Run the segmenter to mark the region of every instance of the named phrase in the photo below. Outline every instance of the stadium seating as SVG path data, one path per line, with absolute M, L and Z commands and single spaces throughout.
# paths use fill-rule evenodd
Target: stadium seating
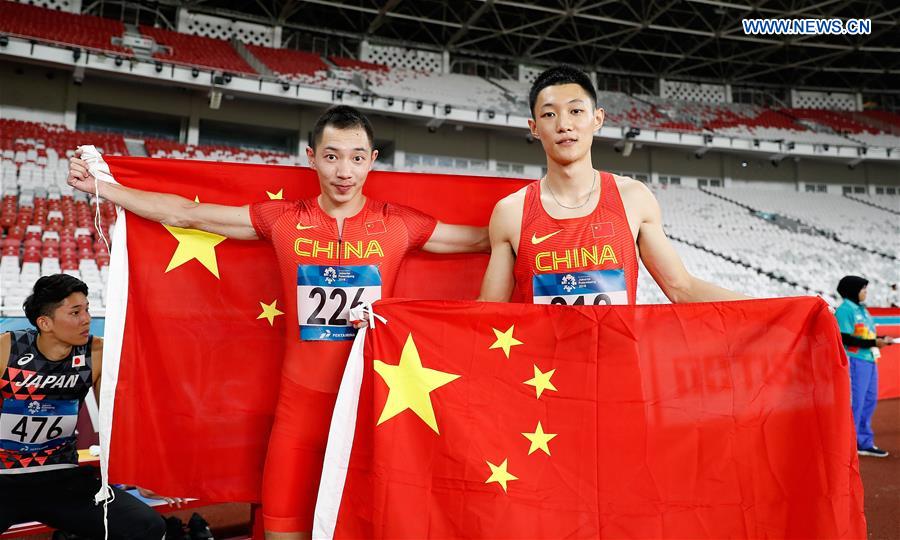
M 328 66 L 317 53 L 288 49 L 278 49 L 256 45 L 246 44 L 248 51 L 275 73 L 289 81 L 312 86 L 324 84 L 328 78 Z
M 147 138 L 144 142 L 145 148 L 149 157 L 160 157 L 178 159 L 193 159 L 209 161 L 216 161 L 262 163 L 284 165 L 300 165 L 298 157 L 279 152 L 251 149 L 246 149 L 221 145 L 187 145 L 167 140 Z
M 754 296 L 778 296 L 816 292 L 833 296 L 834 283 L 845 273 L 861 273 L 873 281 L 870 304 L 890 304 L 889 285 L 898 281 L 895 260 L 861 249 L 867 246 L 889 255 L 898 256 L 900 196 L 855 194 L 849 197 L 790 191 L 769 192 L 746 188 L 702 190 L 671 187 L 655 191 L 664 211 L 664 226 L 689 269 L 702 278 Z M 63 270 L 90 282 L 95 309 L 101 307 L 110 252 L 93 227 L 96 207 L 87 195 L 76 193 L 65 184 L 67 160 L 76 144 L 95 144 L 107 155 L 128 155 L 122 135 L 73 131 L 53 122 L 32 122 L 0 118 L 0 258 L 0 276 L 3 280 L 0 306 L 17 310 L 29 284 L 39 275 Z M 600 91 L 597 102 L 606 109 L 607 125 L 815 144 L 860 145 L 900 148 L 900 115 L 882 111 L 847 112 L 816 109 L 770 108 L 734 103 L 704 103 Z M 529 82 L 403 69 L 337 56 L 324 59 L 315 53 L 246 44 L 246 50 L 283 80 L 315 87 L 341 89 L 432 104 L 528 116 Z M 0 2 L 0 32 L 68 46 L 73 45 L 122 54 L 131 54 L 111 41 L 125 32 L 122 23 L 87 15 L 75 15 L 13 2 Z M 181 64 L 258 76 L 229 42 L 144 26 L 139 31 L 166 48 L 154 57 Z M 296 165 L 306 163 L 302 156 L 221 145 L 191 145 L 160 139 L 145 139 L 144 148 L 151 157 Z M 424 170 L 459 171 L 459 160 L 468 162 L 464 169 L 482 171 L 472 160 L 421 155 L 418 164 Z M 795 232 L 754 215 L 745 206 L 785 217 L 818 229 L 819 233 Z M 667 301 L 644 270 L 638 295 L 641 302 Z M 115 210 L 109 203 L 100 204 L 100 229 L 108 237 Z M 406 156 L 410 167 L 418 154 Z M 437 158 L 433 167 L 426 158 Z
M 193 66 L 217 69 L 233 73 L 256 75 L 255 71 L 235 50 L 228 41 L 176 32 L 164 29 L 141 25 L 139 29 L 141 34 L 154 39 L 158 45 L 163 45 L 170 48 L 170 52 L 155 52 L 153 56 L 163 61 Z
M 880 255 L 866 252 L 823 235 L 792 232 L 754 215 L 744 207 L 697 189 L 671 187 L 654 191 L 663 210 L 664 229 L 673 237 L 713 251 L 722 258 L 728 258 L 756 269 L 760 273 L 795 283 L 794 290 L 834 297 L 834 287 L 842 276 L 851 273 L 865 274 L 873 283 L 870 305 L 887 305 L 890 284 L 897 281 L 896 262 Z M 752 193 L 762 201 L 790 201 L 799 206 L 806 206 L 810 196 L 819 195 L 793 192 L 728 188 L 717 189 L 715 193 L 747 200 L 746 195 Z M 855 215 L 854 205 L 864 205 L 837 196 L 835 205 L 813 205 L 819 221 L 829 223 L 833 229 L 847 215 Z M 780 294 L 783 288 L 766 286 L 759 290 L 747 290 L 739 282 L 721 281 L 721 285 L 741 291 L 753 296 L 771 296 Z M 877 221 L 869 230 L 878 235 L 888 235 L 895 226 L 891 221 Z M 895 241 L 893 251 L 897 254 Z
M 329 56 L 328 60 L 336 66 L 341 68 L 371 72 L 389 72 L 390 68 L 386 65 L 358 60 L 350 58 L 338 56 Z
M 501 89 L 483 78 L 457 74 L 445 74 L 403 69 L 391 69 L 365 72 L 369 85 L 369 90 L 375 94 L 384 97 L 391 96 L 412 101 L 421 101 L 427 104 L 449 105 L 471 109 L 492 110 L 499 113 L 527 114 L 527 104 L 515 101 L 503 93 Z
M 770 191 L 748 188 L 730 188 L 716 191 L 729 198 L 756 209 L 781 214 L 815 227 L 834 235 L 843 241 L 874 247 L 885 246 L 885 250 L 897 247 L 897 241 L 900 236 L 900 225 L 895 215 L 839 195 L 822 193 L 778 192 L 774 197 Z
M 850 116 L 844 113 L 837 111 L 831 111 L 816 109 L 788 109 L 783 112 L 795 118 L 804 119 L 812 121 L 829 127 L 838 133 L 845 133 L 856 134 L 866 132 L 873 134 L 879 133 L 874 127 L 869 126 L 856 121 Z
M 125 29 L 123 23 L 114 20 L 88 15 L 77 15 L 4 0 L 0 5 L 0 32 L 19 36 L 37 38 L 44 41 L 82 47 L 96 50 L 107 51 L 129 56 L 133 53 L 128 49 L 112 44 L 112 37 L 121 37 Z

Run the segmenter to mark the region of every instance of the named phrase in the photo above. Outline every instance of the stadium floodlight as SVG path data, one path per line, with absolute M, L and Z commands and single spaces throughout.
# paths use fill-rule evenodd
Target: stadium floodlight
M 191 71 L 191 74 L 193 78 L 197 78 L 199 75 L 200 71 L 198 68 L 194 67 Z
M 630 157 L 631 154 L 634 148 L 634 144 L 631 140 L 624 139 L 615 143 L 613 148 L 616 153 L 621 153 L 623 157 Z
M 491 110 L 488 110 L 487 112 L 489 120 L 490 119 L 494 119 L 495 117 L 495 111 Z
M 787 149 L 790 150 L 794 150 L 795 146 L 795 143 L 793 142 L 788 142 L 787 145 Z
M 444 108 L 444 111 L 446 115 L 447 115 L 451 114 L 452 110 L 452 106 L 448 104 L 446 104 Z
M 123 57 L 119 55 L 117 55 L 114 60 L 115 65 L 117 66 L 121 66 L 123 63 Z
M 217 111 L 220 107 L 222 98 L 222 92 L 214 90 L 212 90 L 209 95 L 209 108 Z
M 860 164 L 863 160 L 863 158 L 859 157 L 861 158 L 856 158 L 847 163 L 847 165 L 848 169 L 852 170 L 856 168 L 856 166 Z
M 637 137 L 641 132 L 640 128 L 633 127 L 629 127 L 626 133 L 625 134 L 625 138 L 627 139 L 631 139 Z
M 773 167 L 778 167 L 781 162 L 787 157 L 785 154 L 775 154 L 771 156 L 770 156 L 769 160 Z
M 368 102 L 370 98 L 370 94 L 368 93 L 362 93 L 361 95 L 361 99 L 362 103 L 366 103 Z
M 423 106 L 423 102 L 421 100 L 417 100 L 419 101 L 416 101 L 416 108 L 417 110 L 421 110 Z
M 163 65 L 162 63 L 157 61 L 156 63 L 155 61 L 155 70 L 158 74 L 159 73 L 163 70 Z
M 702 147 L 697 149 L 694 153 L 694 157 L 697 159 L 701 159 L 709 152 L 710 148 L 708 147 Z
M 9 40 L 8 36 L 4 35 L 0 35 L 0 46 L 5 47 L 9 44 Z
M 281 84 L 282 90 L 286 92 L 290 89 L 290 85 L 289 82 L 285 81 L 282 81 Z
M 391 107 L 393 106 L 395 101 L 394 97 L 388 97 L 387 100 L 387 104 L 390 108 Z
M 232 76 L 231 74 L 226 72 L 227 73 L 224 73 L 222 78 L 223 78 L 224 83 L 227 84 L 231 82 Z
M 431 118 L 426 124 L 429 133 L 435 133 L 440 126 L 444 123 L 444 119 L 440 118 Z
M 336 99 L 341 100 L 343 99 L 343 95 L 344 91 L 341 89 L 339 89 L 335 91 L 335 95 Z
M 75 67 L 72 74 L 72 78 L 73 84 L 77 85 L 81 85 L 83 83 L 85 72 L 85 67 L 80 65 Z

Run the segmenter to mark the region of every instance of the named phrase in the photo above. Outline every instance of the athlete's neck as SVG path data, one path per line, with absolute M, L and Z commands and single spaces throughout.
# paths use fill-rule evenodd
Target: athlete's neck
M 336 220 L 339 234 L 341 234 L 344 220 L 354 216 L 362 210 L 367 200 L 365 196 L 360 192 L 357 197 L 345 202 L 336 202 L 321 194 L 317 198 L 318 205 L 326 214 Z
M 591 160 L 590 154 L 586 154 L 582 159 L 566 164 L 561 164 L 548 159 L 546 181 L 550 186 L 556 196 L 568 201 L 572 201 L 580 197 L 584 197 L 585 193 L 590 190 L 594 182 L 594 171 Z
M 63 360 L 71 353 L 73 346 L 63 342 L 50 335 L 39 333 L 36 340 L 36 346 L 39 352 L 47 359 L 53 361 Z

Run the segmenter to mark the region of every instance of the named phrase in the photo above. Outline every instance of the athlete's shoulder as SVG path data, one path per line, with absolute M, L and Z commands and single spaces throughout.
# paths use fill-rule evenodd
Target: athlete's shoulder
M 516 213 L 521 214 L 529 186 L 534 185 L 531 183 L 508 195 L 500 199 L 495 205 L 494 212 L 504 215 L 508 213 Z
M 417 218 L 431 218 L 430 214 L 411 206 L 390 202 L 372 199 L 368 199 L 368 213 L 378 215 L 390 219 L 398 219 L 405 220 Z
M 613 177 L 616 183 L 616 186 L 623 195 L 626 193 L 633 194 L 640 196 L 653 196 L 652 192 L 645 183 L 639 181 L 627 176 L 610 173 Z
M 613 174 L 619 193 L 624 203 L 629 206 L 652 209 L 657 206 L 656 199 L 651 189 L 644 183 L 629 177 L 620 175 Z

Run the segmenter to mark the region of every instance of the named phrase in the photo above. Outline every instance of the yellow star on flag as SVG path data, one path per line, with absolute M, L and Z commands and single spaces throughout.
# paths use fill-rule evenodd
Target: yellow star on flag
M 508 472 L 507 468 L 508 464 L 508 459 L 504 459 L 504 461 L 498 466 L 488 461 L 487 462 L 491 470 L 491 476 L 484 482 L 487 483 L 496 482 L 500 484 L 505 492 L 507 492 L 507 481 L 518 480 L 518 477 L 515 476 Z
M 545 389 L 550 390 L 557 391 L 557 390 L 550 380 L 555 371 L 555 368 L 543 374 L 538 367 L 534 364 L 534 377 L 523 383 L 529 385 L 536 387 L 536 397 L 539 398 Z
M 270 200 L 283 200 L 283 188 L 278 191 L 278 192 L 274 193 L 267 191 L 266 192 Z
M 262 310 L 262 312 L 257 318 L 256 320 L 266 318 L 271 326 L 273 326 L 275 317 L 285 314 L 281 311 L 276 308 L 277 299 L 270 304 L 266 304 L 261 301 L 259 302 Z
M 390 365 L 376 359 L 374 363 L 374 369 L 389 387 L 388 397 L 377 424 L 379 425 L 409 408 L 437 433 L 439 432 L 430 397 L 430 393 L 440 387 L 458 378 L 460 376 L 423 367 L 415 344 L 410 333 L 402 351 L 399 365 Z
M 539 449 L 545 452 L 549 457 L 550 453 L 548 442 L 558 435 L 544 432 L 540 421 L 539 421 L 535 430 L 533 433 L 522 433 L 531 443 L 528 455 L 530 455 L 534 452 Z
M 227 238 L 223 236 L 194 229 L 187 229 L 171 226 L 163 225 L 178 241 L 178 245 L 165 271 L 167 273 L 172 270 L 191 260 L 195 259 L 199 262 L 219 279 L 219 274 L 215 247 Z
M 513 337 L 514 325 L 510 326 L 504 333 L 495 328 L 492 329 L 497 339 L 488 349 L 492 349 L 501 348 L 505 354 L 509 359 L 511 347 L 524 344 L 522 342 Z

